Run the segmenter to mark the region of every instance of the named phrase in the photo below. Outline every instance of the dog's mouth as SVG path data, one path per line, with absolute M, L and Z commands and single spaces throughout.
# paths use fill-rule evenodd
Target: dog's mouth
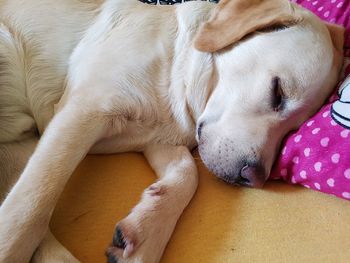
M 226 176 L 222 176 L 214 175 L 218 178 L 226 183 L 227 183 L 234 186 L 241 187 L 241 186 L 246 187 L 253 187 L 249 185 L 250 181 L 244 178 L 243 178 L 238 182 L 237 180 L 233 180 L 232 177 Z
M 231 185 L 238 186 L 248 187 L 253 188 L 262 188 L 264 185 L 267 179 L 265 167 L 258 161 L 250 161 L 244 160 L 233 162 L 236 164 L 233 164 L 222 156 L 219 156 L 215 158 L 211 158 L 206 155 L 199 147 L 199 153 L 202 160 L 208 170 L 219 179 Z

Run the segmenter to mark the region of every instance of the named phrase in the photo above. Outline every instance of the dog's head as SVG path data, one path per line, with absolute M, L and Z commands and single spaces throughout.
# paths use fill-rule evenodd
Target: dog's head
M 220 4 L 215 8 L 209 21 L 203 25 L 195 39 L 195 47 L 201 51 L 213 53 L 216 83 L 205 109 L 197 124 L 197 138 L 201 157 L 208 168 L 220 178 L 230 183 L 255 187 L 261 187 L 267 178 L 280 147 L 281 142 L 286 134 L 300 125 L 320 107 L 335 86 L 342 62 L 343 29 L 337 26 L 326 24 L 311 13 L 286 0 L 221 0 Z

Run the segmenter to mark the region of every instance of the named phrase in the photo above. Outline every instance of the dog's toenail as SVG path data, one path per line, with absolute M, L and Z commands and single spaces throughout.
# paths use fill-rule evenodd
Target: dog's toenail
M 118 263 L 118 260 L 111 254 L 108 255 L 108 259 L 107 263 Z
M 115 233 L 113 237 L 113 244 L 114 246 L 119 248 L 124 249 L 126 248 L 126 242 L 125 242 L 123 234 L 121 228 L 118 226 L 117 225 L 115 232 Z

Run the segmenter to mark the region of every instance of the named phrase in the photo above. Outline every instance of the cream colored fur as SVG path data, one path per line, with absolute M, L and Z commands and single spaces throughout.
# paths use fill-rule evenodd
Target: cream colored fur
M 199 1 L 176 6 L 149 6 L 134 0 L 79 1 L 75 0 L 9 0 L 0 2 L 0 177 L 2 198 L 8 193 L 0 208 L 0 263 L 40 262 L 78 262 L 75 258 L 58 243 L 48 230 L 48 224 L 56 203 L 72 172 L 87 153 L 112 153 L 128 151 L 142 151 L 160 179 L 145 191 L 140 202 L 119 225 L 123 232 L 125 249 L 113 245 L 108 251 L 110 262 L 118 257 L 118 262 L 158 262 L 180 215 L 191 199 L 197 187 L 197 172 L 190 150 L 196 146 L 196 127 L 202 120 L 206 122 L 200 144 L 204 160 L 210 164 L 216 158 L 213 153 L 219 142 L 214 137 L 230 138 L 237 150 L 230 158 L 235 158 L 253 148 L 255 153 L 266 161 L 266 167 L 270 168 L 279 144 L 285 134 L 304 120 L 319 107 L 335 83 L 339 66 L 333 63 L 332 41 L 326 27 L 310 13 L 303 13 L 304 21 L 292 29 L 254 36 L 233 47 L 213 54 L 197 51 L 192 44 L 201 24 L 209 19 L 214 4 Z M 279 116 L 269 108 L 270 78 L 275 74 L 283 76 L 286 84 L 286 93 L 291 94 L 287 110 Z M 37 135 L 42 136 L 36 147 Z

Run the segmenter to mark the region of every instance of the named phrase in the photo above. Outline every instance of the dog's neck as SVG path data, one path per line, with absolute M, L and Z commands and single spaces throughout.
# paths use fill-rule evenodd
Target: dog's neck
M 198 119 L 203 112 L 205 108 L 216 81 L 216 76 L 213 55 L 209 53 L 200 52 L 194 48 L 193 43 L 195 37 L 202 23 L 209 19 L 211 11 L 214 5 L 203 2 L 201 3 L 187 3 L 196 6 L 201 5 L 201 8 L 194 8 L 181 5 L 177 6 L 178 33 L 176 39 L 174 39 L 174 51 L 173 72 L 182 73 L 182 75 L 171 76 L 171 85 L 169 92 L 175 99 L 177 106 L 182 103 L 182 110 L 181 115 L 185 114 L 188 116 L 187 121 L 191 120 L 192 123 L 196 124 Z M 182 81 L 177 81 L 179 76 Z
M 210 96 L 215 86 L 216 80 L 216 74 L 212 54 L 207 53 L 203 53 L 193 49 L 192 54 L 190 65 L 191 64 L 185 77 L 186 96 L 186 100 L 188 107 L 189 112 L 195 123 L 204 111 Z

